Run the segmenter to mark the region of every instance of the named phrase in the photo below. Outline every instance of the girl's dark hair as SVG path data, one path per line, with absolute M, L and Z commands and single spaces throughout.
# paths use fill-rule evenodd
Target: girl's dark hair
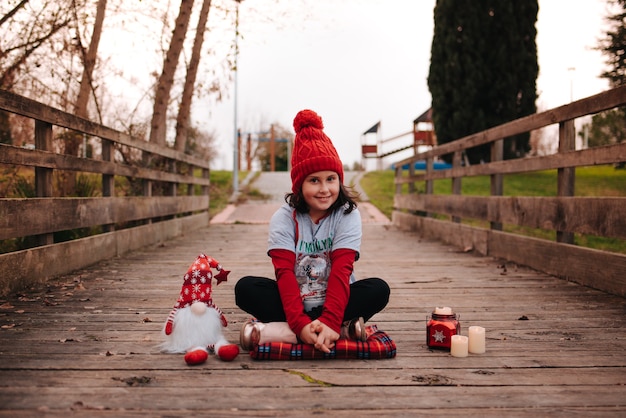
M 340 207 L 345 207 L 344 214 L 351 213 L 357 206 L 356 200 L 358 197 L 358 193 L 354 191 L 352 187 L 341 184 L 340 187 L 337 200 L 334 203 L 329 209 L 330 212 Z M 309 209 L 300 190 L 297 194 L 290 192 L 285 195 L 285 201 L 299 213 L 308 213 Z

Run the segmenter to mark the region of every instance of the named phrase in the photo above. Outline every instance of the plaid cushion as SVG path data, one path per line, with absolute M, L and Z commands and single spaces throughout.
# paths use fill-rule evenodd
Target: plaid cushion
M 306 360 L 329 359 L 379 359 L 394 358 L 396 354 L 396 346 L 394 341 L 384 332 L 377 329 L 376 325 L 366 327 L 367 338 L 365 342 L 343 339 L 337 340 L 335 346 L 328 354 L 315 349 L 313 345 L 300 343 L 296 344 L 279 342 L 273 342 L 267 343 L 257 346 L 255 350 L 250 351 L 251 358 L 258 360 Z

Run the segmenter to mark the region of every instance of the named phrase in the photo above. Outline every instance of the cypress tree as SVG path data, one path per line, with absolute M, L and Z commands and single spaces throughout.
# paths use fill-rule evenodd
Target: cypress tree
M 626 0 L 614 0 L 611 3 L 615 9 L 614 13 L 610 14 L 607 18 L 610 27 L 601 43 L 600 49 L 606 58 L 606 63 L 609 69 L 602 73 L 601 77 L 608 79 L 611 87 L 618 87 L 625 84 L 626 78 Z
M 537 20 L 538 0 L 501 1 L 495 0 L 437 0 L 434 12 L 434 33 L 431 50 L 431 61 L 428 83 L 432 97 L 433 119 L 438 142 L 442 144 L 536 112 L 536 81 L 538 72 L 535 24 Z M 504 148 L 504 159 L 524 156 L 529 149 L 529 133 L 505 139 Z M 490 160 L 490 149 L 488 145 L 468 150 L 467 156 L 471 164 Z

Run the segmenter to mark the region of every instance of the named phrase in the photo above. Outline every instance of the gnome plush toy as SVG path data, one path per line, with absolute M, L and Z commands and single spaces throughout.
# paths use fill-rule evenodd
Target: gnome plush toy
M 183 286 L 178 300 L 168 317 L 163 330 L 165 340 L 161 345 L 162 351 L 170 353 L 185 353 L 184 359 L 188 365 L 202 364 L 207 360 L 209 352 L 214 352 L 220 360 L 231 361 L 240 353 L 237 344 L 230 344 L 223 335 L 223 327 L 227 327 L 227 321 L 223 313 L 212 301 L 212 278 L 216 279 L 217 285 L 226 280 L 230 271 L 226 270 L 214 259 L 204 254 L 200 254 L 184 276 Z M 217 270 L 218 274 L 213 277 L 212 268 Z

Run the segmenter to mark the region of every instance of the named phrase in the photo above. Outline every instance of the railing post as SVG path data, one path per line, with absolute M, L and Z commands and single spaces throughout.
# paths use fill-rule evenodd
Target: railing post
M 35 181 L 36 197 L 52 197 L 53 193 L 53 180 L 52 182 L 53 169 L 42 167 L 35 167 Z M 35 147 L 41 150 L 52 151 L 52 124 L 37 120 L 35 122 Z M 54 237 L 52 233 L 45 234 L 37 235 L 37 241 L 39 245 L 48 245 L 54 243 Z
M 208 169 L 204 168 L 202 170 L 202 178 L 209 179 L 210 177 L 210 172 Z M 203 185 L 201 191 L 202 195 L 210 195 L 209 192 L 209 186 L 207 186 Z
M 493 174 L 490 176 L 491 188 L 491 196 L 503 196 L 503 174 Z M 491 145 L 491 162 L 499 161 L 503 161 L 503 139 L 495 140 Z M 490 226 L 492 230 L 502 231 L 504 225 L 500 222 L 490 222 Z
M 165 188 L 164 192 L 169 196 L 173 197 L 177 196 L 177 189 L 178 183 L 172 182 L 168 182 Z M 177 173 L 177 165 L 175 161 L 171 159 L 167 159 L 166 161 L 164 170 L 171 173 Z M 161 219 L 169 220 L 174 219 L 177 215 L 169 215 Z
M 188 183 L 187 186 L 187 194 L 188 196 L 192 196 L 194 195 L 194 191 L 195 185 L 192 183 Z M 190 165 L 188 165 L 187 174 L 188 176 L 193 177 L 194 173 L 194 166 Z M 204 194 L 204 187 L 205 189 L 204 185 L 202 189 L 202 194 Z M 204 168 L 202 172 L 202 177 L 204 177 Z
M 167 164 L 167 171 L 171 172 L 172 173 L 176 173 L 177 171 L 177 165 L 175 161 L 170 159 L 168 159 Z M 172 182 L 168 184 L 169 191 L 168 192 L 170 196 L 176 196 L 177 194 L 177 183 Z
M 430 179 L 430 175 L 432 175 L 434 168 L 434 158 L 429 156 L 426 160 L 426 174 L 427 178 L 425 186 L 425 193 L 428 195 L 434 195 L 434 180 Z M 433 217 L 433 214 L 427 211 L 425 216 Z
M 398 195 L 402 193 L 402 185 L 399 181 L 401 180 L 402 176 L 402 168 L 399 164 L 395 169 L 395 177 L 397 184 L 396 182 L 395 190 L 395 194 Z
M 426 159 L 426 174 L 427 178 L 425 186 L 425 193 L 428 194 L 433 194 L 434 192 L 434 181 L 428 177 L 432 174 L 434 167 L 434 161 L 433 157 L 430 157 Z
M 114 197 L 114 176 L 109 174 L 102 174 L 102 193 L 103 197 Z M 111 140 L 101 139 L 102 151 L 102 161 L 113 161 L 113 154 L 112 150 L 113 148 L 113 144 Z M 103 232 L 110 232 L 114 231 L 114 224 L 103 225 Z
M 152 195 L 152 182 L 151 180 L 143 179 L 142 182 L 142 195 L 145 197 L 151 197 Z M 150 159 L 146 158 L 146 154 L 144 151 L 144 166 L 146 167 L 150 165 L 145 163 L 150 161 Z M 149 218 L 144 221 L 146 224 L 150 224 L 153 222 L 151 218 Z
M 415 173 L 415 166 L 414 162 L 411 162 L 409 165 L 409 176 L 410 178 L 414 177 Z M 411 181 L 408 186 L 408 193 L 410 194 L 415 193 L 415 182 Z
M 574 196 L 575 190 L 575 167 L 558 168 L 557 189 L 557 195 L 560 197 L 565 197 Z M 575 127 L 574 120 L 568 120 L 563 122 L 559 123 L 559 153 L 562 153 L 575 150 Z M 557 230 L 556 240 L 560 243 L 574 244 L 574 234 L 570 232 L 562 231 Z
M 452 177 L 452 195 L 462 195 L 462 177 Z M 453 155 L 453 168 L 460 168 L 462 163 L 462 158 L 461 151 L 455 151 Z M 452 216 L 452 222 L 459 223 L 461 222 L 461 218 L 456 216 Z

